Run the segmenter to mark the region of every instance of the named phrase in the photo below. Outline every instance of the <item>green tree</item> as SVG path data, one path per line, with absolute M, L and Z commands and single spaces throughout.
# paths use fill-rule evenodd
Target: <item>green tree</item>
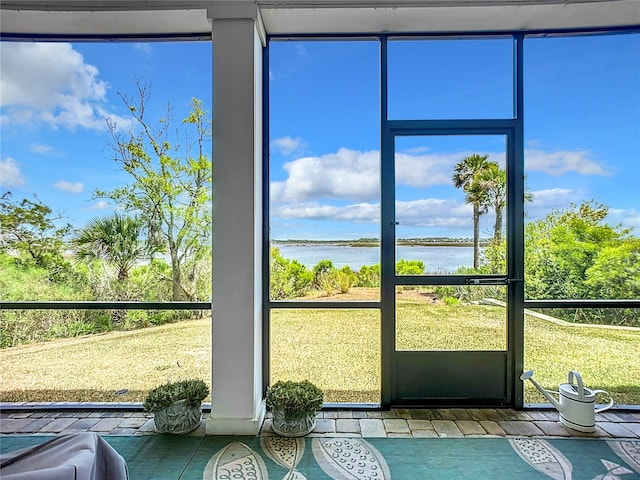
M 631 299 L 640 297 L 640 239 L 632 235 L 632 230 L 606 223 L 608 207 L 596 204 L 592 201 L 549 213 L 545 218 L 527 224 L 525 232 L 525 274 L 526 298 L 533 299 Z M 582 309 L 552 309 L 548 313 L 568 321 L 617 325 L 640 326 L 640 319 L 637 309 L 626 308 L 586 308 Z M 506 246 L 504 238 L 501 243 L 491 242 L 484 251 L 484 261 L 480 273 L 496 273 L 505 271 L 506 261 Z M 473 273 L 469 270 L 462 269 L 456 273 Z M 497 298 L 503 297 L 505 293 L 500 293 Z
M 627 299 L 640 298 L 640 238 L 630 238 L 622 242 L 606 246 L 600 250 L 592 265 L 587 268 L 585 284 L 596 298 Z
M 493 231 L 493 242 L 500 244 L 502 237 L 503 214 L 506 203 L 507 183 L 506 178 L 506 170 L 502 169 L 496 162 L 488 162 L 485 168 L 480 171 L 478 175 L 478 182 L 483 193 L 486 194 L 486 201 L 493 209 L 495 213 L 495 221 Z
M 473 267 L 477 270 L 480 266 L 480 217 L 488 211 L 489 200 L 487 188 L 480 180 L 481 175 L 488 169 L 490 164 L 495 162 L 488 162 L 488 155 L 473 154 L 463 158 L 454 168 L 452 179 L 455 187 L 461 189 L 465 194 L 465 201 L 473 206 L 473 232 L 474 262 Z
M 625 290 L 631 284 L 638 281 L 638 270 L 633 268 L 633 261 L 637 246 L 637 241 L 629 235 L 631 230 L 605 223 L 608 207 L 590 202 L 585 202 L 580 205 L 571 205 L 568 209 L 553 211 L 543 219 L 528 224 L 526 228 L 525 254 L 526 258 L 525 273 L 527 293 L 528 298 L 558 299 L 585 298 L 629 298 L 623 294 L 615 293 L 622 288 L 615 285 L 625 285 Z M 602 289 L 606 278 L 607 290 Z
M 92 219 L 72 240 L 72 245 L 75 249 L 76 260 L 89 264 L 97 260 L 101 260 L 114 269 L 116 273 L 117 280 L 122 283 L 128 280 L 131 269 L 141 260 L 151 259 L 155 253 L 161 252 L 163 248 L 162 244 L 158 243 L 154 239 L 144 238 L 146 223 L 139 217 L 131 217 L 115 214 L 112 216 Z
M 165 244 L 171 261 L 172 300 L 196 300 L 198 295 L 198 276 L 200 271 L 198 265 L 210 257 L 211 229 L 211 162 L 207 149 L 211 139 L 211 122 L 200 100 L 193 98 L 189 115 L 178 125 L 174 125 L 171 105 L 167 106 L 165 117 L 157 121 L 158 125 L 155 129 L 145 115 L 149 96 L 149 88 L 138 83 L 139 98 L 135 100 L 120 95 L 131 114 L 134 126 L 126 133 L 121 133 L 114 120 L 107 120 L 112 139 L 115 160 L 133 179 L 129 185 L 110 191 L 96 191 L 95 196 L 99 198 L 109 198 L 128 211 L 139 212 L 148 222 L 148 230 L 150 237 Z
M 56 225 L 63 217 L 54 213 L 51 208 L 45 205 L 35 196 L 35 200 L 23 199 L 19 202 L 13 202 L 11 192 L 5 192 L 0 198 L 0 251 L 18 254 L 22 259 L 41 267 L 50 268 L 60 266 L 64 261 L 62 255 L 64 240 L 71 230 L 71 225 L 67 223 L 61 226 Z

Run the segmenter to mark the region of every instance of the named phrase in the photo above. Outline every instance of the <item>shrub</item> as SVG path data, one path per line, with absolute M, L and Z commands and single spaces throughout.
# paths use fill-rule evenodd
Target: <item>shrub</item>
M 310 289 L 315 275 L 307 269 L 303 264 L 296 260 L 290 260 L 281 256 L 279 249 L 273 247 L 271 255 L 270 295 L 271 299 L 276 300 L 292 298 L 302 296 Z
M 317 285 L 319 289 L 320 289 L 328 296 L 332 295 L 337 287 L 335 275 L 330 271 L 328 272 L 323 272 L 318 276 L 317 281 Z
M 320 281 L 321 277 L 332 272 L 335 268 L 331 260 L 324 259 L 326 260 L 321 260 L 313 267 L 314 285 L 316 286 L 320 286 Z
M 293 420 L 309 416 L 313 416 L 322 408 L 323 402 L 323 394 L 322 390 L 309 381 L 305 380 L 300 382 L 290 381 L 279 381 L 268 388 L 266 398 L 266 406 L 270 411 L 279 410 L 283 412 L 286 419 Z
M 357 273 L 357 278 L 355 286 L 360 287 L 380 287 L 380 264 L 375 265 L 368 266 L 366 265 L 362 266 Z
M 354 284 L 357 280 L 357 276 L 351 269 L 349 266 L 346 266 L 341 269 L 335 272 L 336 283 L 341 293 L 344 294 L 348 293 L 349 290 Z
M 417 260 L 399 260 L 396 264 L 396 274 L 401 275 L 419 275 L 424 273 L 424 262 Z
M 0 312 L 0 322 L 3 326 L 0 330 L 0 348 L 4 348 L 29 343 L 46 341 L 66 337 L 73 337 L 87 334 L 104 332 L 110 330 L 110 318 L 108 314 L 102 311 L 90 310 L 13 310 Z
M 164 260 L 154 259 L 147 265 L 140 265 L 133 268 L 127 281 L 127 299 L 141 301 L 166 301 L 172 298 L 171 268 Z
M 209 388 L 203 380 L 194 379 L 185 380 L 163 384 L 149 391 L 144 401 L 143 406 L 146 411 L 154 412 L 167 407 L 173 403 L 180 400 L 185 400 L 188 405 L 194 407 L 199 406 L 209 393 Z
M 148 312 L 140 310 L 127 310 L 124 316 L 124 328 L 128 330 L 131 329 L 142 328 L 150 326 L 151 324 Z

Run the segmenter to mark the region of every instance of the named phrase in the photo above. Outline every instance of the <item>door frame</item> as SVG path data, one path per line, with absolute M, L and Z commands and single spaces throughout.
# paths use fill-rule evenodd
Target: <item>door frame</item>
M 507 201 L 506 223 L 507 235 L 507 270 L 506 275 L 470 276 L 499 280 L 504 279 L 507 286 L 507 348 L 504 360 L 504 398 L 476 401 L 472 403 L 490 406 L 509 406 L 522 409 L 523 401 L 523 386 L 519 378 L 523 366 L 524 330 L 524 173 L 521 124 L 519 120 L 387 120 L 382 122 L 381 153 L 381 281 L 382 388 L 381 401 L 384 407 L 405 406 L 397 400 L 398 380 L 396 373 L 402 352 L 395 352 L 396 285 L 419 285 L 427 283 L 424 279 L 429 278 L 428 284 L 463 284 L 470 279 L 463 276 L 403 276 L 399 283 L 395 271 L 395 136 L 408 136 L 504 135 L 506 139 Z M 419 404 L 426 406 L 439 403 L 426 401 Z M 459 402 L 468 405 L 469 400 Z M 493 360 L 487 359 L 490 365 Z

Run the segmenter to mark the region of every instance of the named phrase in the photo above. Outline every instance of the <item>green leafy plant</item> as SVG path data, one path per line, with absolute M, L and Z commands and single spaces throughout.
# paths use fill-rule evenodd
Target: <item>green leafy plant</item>
M 423 274 L 425 269 L 424 262 L 417 260 L 399 260 L 396 264 L 396 274 L 401 275 L 419 275 Z
M 186 403 L 190 406 L 199 406 L 209 393 L 209 388 L 204 381 L 196 379 L 189 379 L 163 384 L 151 390 L 147 395 L 143 404 L 144 409 L 149 412 L 155 412 L 169 406 L 175 402 L 186 399 Z
M 310 289 L 314 279 L 314 274 L 306 268 L 303 264 L 296 260 L 291 260 L 283 257 L 278 248 L 272 248 L 271 252 L 270 269 L 271 273 L 270 290 L 271 299 L 278 300 L 298 297 L 302 296 Z
M 341 293 L 344 294 L 348 293 L 351 287 L 356 283 L 357 279 L 356 275 L 349 266 L 345 266 L 339 270 L 335 271 L 336 282 Z
M 274 411 L 278 410 L 284 412 L 284 417 L 288 420 L 294 420 L 309 416 L 314 416 L 322 408 L 323 402 L 323 393 L 321 389 L 309 381 L 305 380 L 300 382 L 292 381 L 279 381 L 268 388 L 266 399 L 266 406 L 270 411 Z
M 337 287 L 336 282 L 335 270 L 327 272 L 323 272 L 318 276 L 317 281 L 318 287 L 323 291 L 326 296 L 331 296 L 334 292 Z
M 324 274 L 327 274 L 336 269 L 335 268 L 331 260 L 325 259 L 319 261 L 313 268 L 314 280 L 317 284 L 320 276 Z
M 356 287 L 380 287 L 380 264 L 376 264 L 368 266 L 364 264 L 357 273 L 357 280 L 355 284 Z

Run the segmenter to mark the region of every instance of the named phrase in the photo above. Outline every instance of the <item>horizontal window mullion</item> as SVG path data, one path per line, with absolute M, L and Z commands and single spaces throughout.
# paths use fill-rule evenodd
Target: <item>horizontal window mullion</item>
M 5 310 L 54 310 L 58 309 L 63 310 L 110 310 L 114 309 L 129 310 L 210 310 L 212 306 L 211 302 L 144 302 L 122 301 L 33 301 L 10 301 L 6 302 L 0 302 L 0 309 Z
M 608 299 L 597 299 L 593 300 L 583 299 L 565 299 L 561 300 L 524 300 L 524 308 L 640 308 L 640 300 Z
M 319 302 L 315 301 L 277 301 L 273 302 L 268 302 L 267 307 L 270 309 L 381 309 L 381 302 L 377 301 L 344 301 L 340 302 L 322 301 Z

